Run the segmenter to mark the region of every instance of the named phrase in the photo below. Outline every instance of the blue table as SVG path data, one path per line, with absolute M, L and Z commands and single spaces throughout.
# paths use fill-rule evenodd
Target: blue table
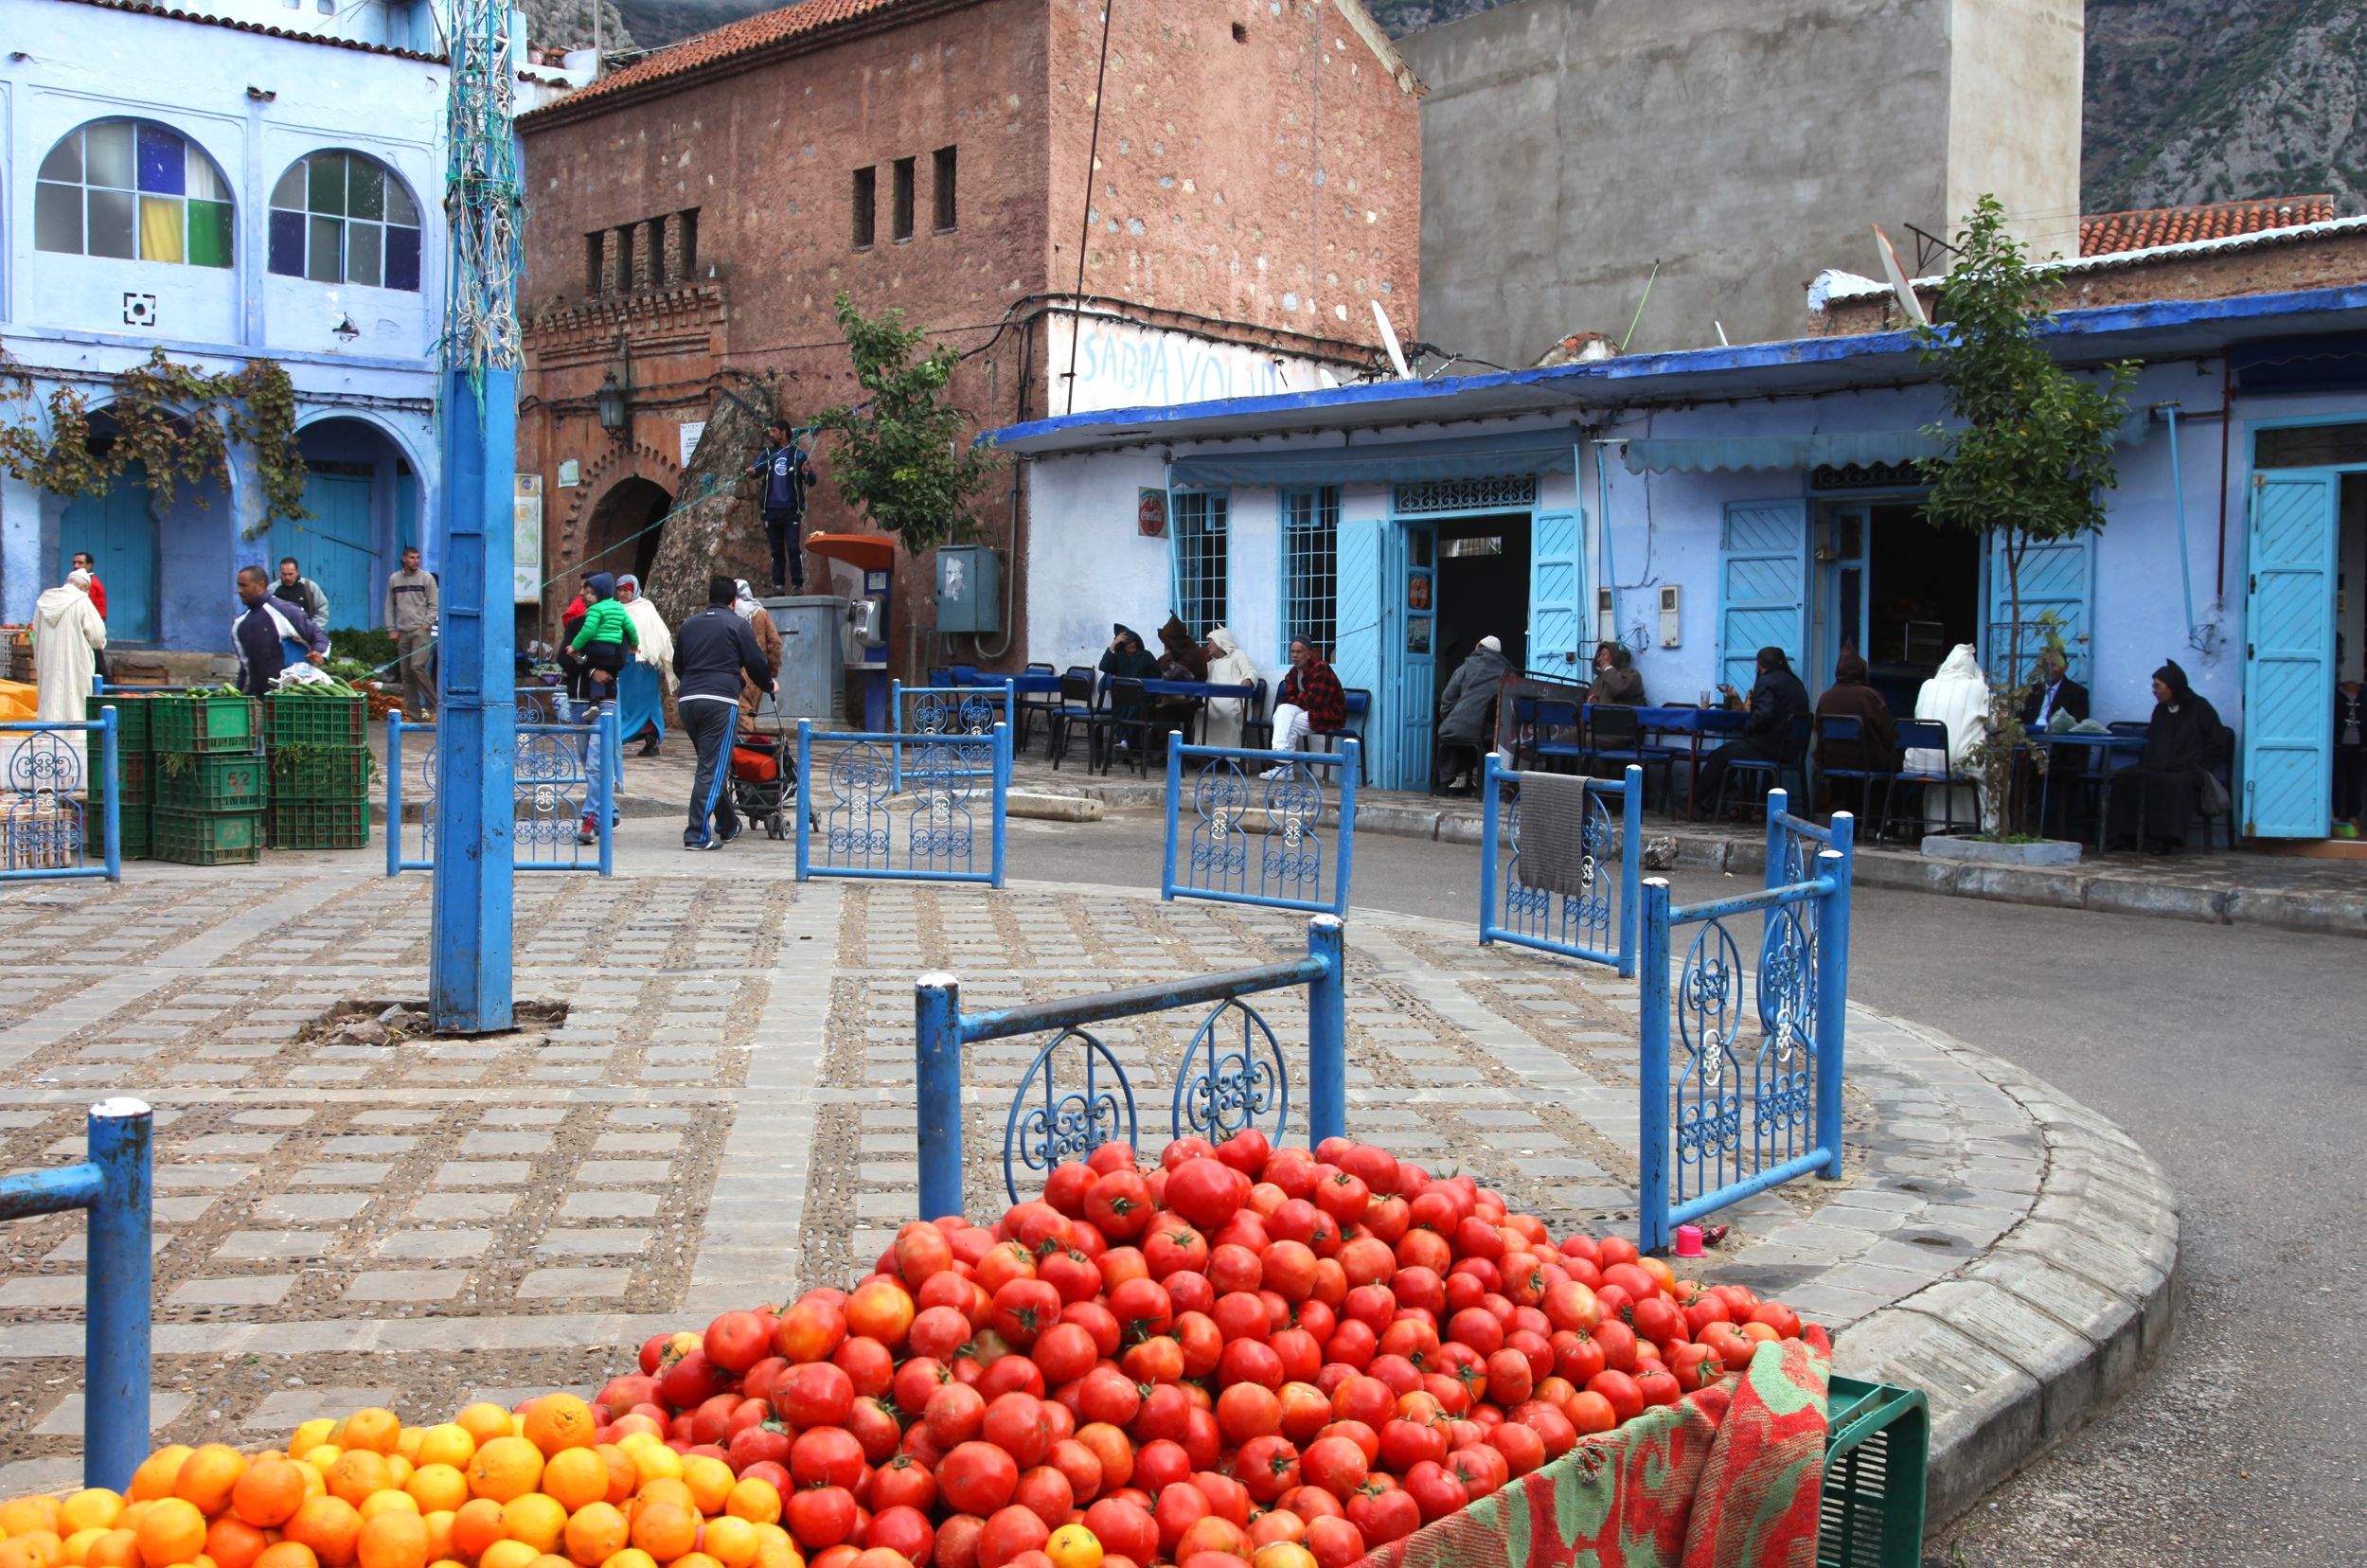
M 2042 775 L 2038 830 L 2044 834 L 2049 818 L 2049 805 L 2057 752 L 2066 749 L 2106 752 L 2104 772 L 2108 776 L 2107 793 L 2109 796 L 2109 775 L 2118 769 L 2112 754 L 2125 752 L 2132 762 L 2147 742 L 2146 734 L 2068 730 L 2041 732 L 2025 736 L 2025 747 L 2041 746 L 2048 752 L 2048 765 Z M 2099 851 L 2103 846 L 2109 803 L 2100 799 L 2096 826 Z
M 1739 734 L 1746 726 L 1750 716 L 1747 709 L 1690 706 L 1642 706 L 1633 709 L 1643 732 L 1687 737 L 1688 783 L 1686 819 L 1694 820 L 1700 763 L 1704 736 Z
M 1059 696 L 1060 677 L 1057 674 L 1040 671 L 1007 675 L 996 675 L 975 671 L 966 674 L 955 670 L 952 675 L 952 685 L 1000 689 L 1006 682 L 1012 686 L 1015 696 L 1044 695 Z

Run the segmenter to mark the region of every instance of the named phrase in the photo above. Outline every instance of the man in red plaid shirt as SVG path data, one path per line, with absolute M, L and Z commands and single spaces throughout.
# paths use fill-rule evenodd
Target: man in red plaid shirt
M 1290 752 L 1301 748 L 1310 732 L 1340 729 L 1345 722 L 1345 697 L 1335 672 L 1307 638 L 1294 637 L 1290 646 L 1290 668 L 1278 686 L 1272 725 L 1274 748 Z M 1276 767 L 1268 776 L 1284 771 Z

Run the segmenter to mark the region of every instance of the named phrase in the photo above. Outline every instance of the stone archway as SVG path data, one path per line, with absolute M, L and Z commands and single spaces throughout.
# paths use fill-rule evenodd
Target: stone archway
M 671 455 L 645 441 L 616 442 L 585 471 L 550 542 L 551 552 L 545 562 L 545 576 L 552 579 L 544 594 L 543 609 L 547 624 L 556 628 L 559 609 L 572 597 L 587 570 L 633 571 L 647 578 L 634 560 L 617 553 L 618 566 L 607 556 L 588 566 L 583 563 L 611 540 L 594 538 L 594 515 L 625 480 L 639 480 L 669 497 L 680 490 L 681 468 Z M 642 528 L 650 519 L 646 517 L 624 531 Z M 653 541 L 660 536 L 655 531 L 646 537 Z
M 646 580 L 664 531 L 664 520 L 673 507 L 673 494 L 650 479 L 629 474 L 616 480 L 595 503 L 586 519 L 580 572 L 605 572 L 617 576 L 630 574 Z

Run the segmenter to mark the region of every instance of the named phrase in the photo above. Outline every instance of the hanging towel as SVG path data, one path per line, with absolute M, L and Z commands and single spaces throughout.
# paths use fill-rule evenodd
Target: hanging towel
M 1531 771 L 1522 775 L 1522 811 L 1519 877 L 1523 884 L 1557 894 L 1580 896 L 1593 892 L 1585 838 L 1589 780 L 1583 777 Z

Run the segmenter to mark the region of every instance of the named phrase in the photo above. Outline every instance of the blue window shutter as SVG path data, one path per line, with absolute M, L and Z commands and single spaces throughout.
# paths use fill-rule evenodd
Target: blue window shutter
M 1343 686 L 1378 690 L 1381 668 L 1381 621 L 1384 602 L 1381 567 L 1383 521 L 1369 519 L 1341 521 L 1337 535 L 1337 647 L 1329 652 L 1330 661 Z
M 1530 622 L 1525 661 L 1528 670 L 1543 674 L 1566 673 L 1568 679 L 1584 679 L 1588 664 L 1582 653 L 1590 608 L 1585 601 L 1583 512 L 1539 513 L 1531 521 Z
M 2330 473 L 2255 475 L 2251 505 L 2246 641 L 2243 797 L 2244 833 L 2264 838 L 2323 837 L 2329 831 L 2334 688 L 2334 608 L 2337 478 Z
M 1783 648 L 1796 671 L 1804 666 L 1807 554 L 1806 503 L 1803 500 L 1729 503 L 1724 509 L 1719 573 L 1719 681 L 1747 693 L 1754 683 L 1757 650 L 1769 646 Z
M 2072 540 L 2031 543 L 2023 552 L 2020 572 L 2022 678 L 2045 640 L 2039 618 L 2050 612 L 2060 624 L 2057 632 L 2065 643 L 2069 675 L 2084 685 L 2092 683 L 2093 536 Z M 2011 659 L 2013 613 L 2002 534 L 1990 537 L 1989 633 L 1983 668 L 1995 680 L 2018 678 L 2006 667 Z

